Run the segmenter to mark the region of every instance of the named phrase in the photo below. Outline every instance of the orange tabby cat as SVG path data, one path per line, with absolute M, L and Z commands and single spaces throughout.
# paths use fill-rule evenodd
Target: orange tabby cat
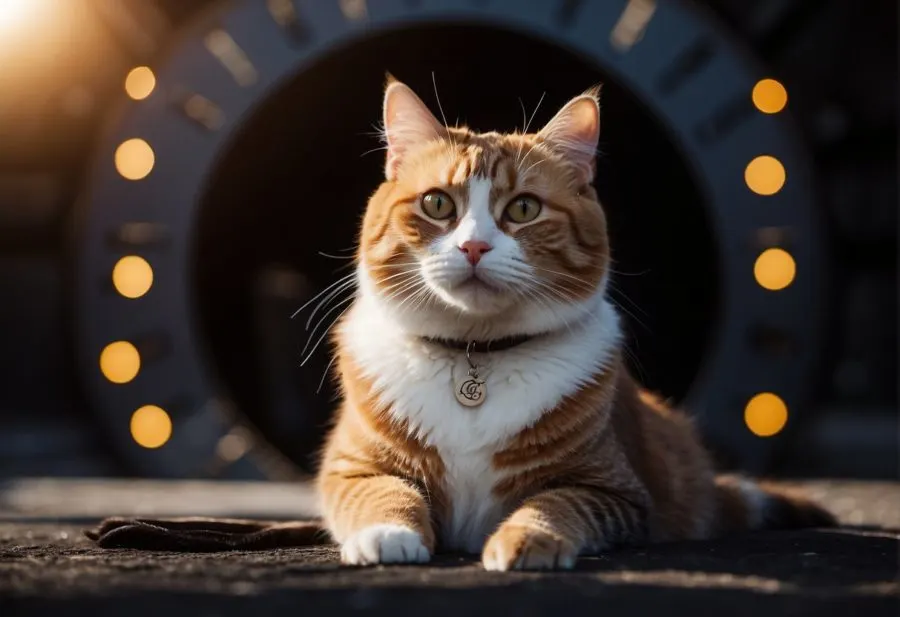
M 335 332 L 343 401 L 325 449 L 318 480 L 325 525 L 340 545 L 343 563 L 426 562 L 437 549 L 477 552 L 487 570 L 571 568 L 578 555 L 641 542 L 710 538 L 741 530 L 833 524 L 832 515 L 806 500 L 738 477 L 717 477 L 690 421 L 640 390 L 623 364 L 618 316 L 605 294 L 610 261 L 605 216 L 592 185 L 600 121 L 596 90 L 574 98 L 539 132 L 532 134 L 477 133 L 465 128 L 445 128 L 408 86 L 390 79 L 384 97 L 384 126 L 387 143 L 386 179 L 371 198 L 363 221 L 357 258 L 358 295 Z

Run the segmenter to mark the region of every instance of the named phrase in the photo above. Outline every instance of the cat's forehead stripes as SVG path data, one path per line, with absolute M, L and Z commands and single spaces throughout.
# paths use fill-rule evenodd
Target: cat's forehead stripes
M 450 151 L 451 155 L 439 179 L 449 186 L 462 185 L 471 177 L 485 177 L 491 181 L 496 193 L 514 190 L 519 183 L 519 175 L 523 160 L 530 147 L 524 143 L 520 146 L 496 141 L 502 137 L 494 134 L 489 134 L 492 139 L 472 133 L 466 133 L 454 137 Z

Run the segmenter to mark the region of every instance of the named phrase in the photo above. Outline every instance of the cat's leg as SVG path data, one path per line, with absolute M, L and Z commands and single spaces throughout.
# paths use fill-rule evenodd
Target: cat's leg
M 332 536 L 341 546 L 341 561 L 346 564 L 361 565 L 384 563 L 421 563 L 429 561 L 434 549 L 435 541 L 428 504 L 418 489 L 403 479 L 387 475 L 361 476 L 347 476 L 335 474 L 324 478 L 321 487 L 325 522 Z
M 640 541 L 646 537 L 646 508 L 615 493 L 592 488 L 573 487 L 548 490 L 525 500 L 500 526 L 487 542 L 482 555 L 483 566 L 488 570 L 573 568 L 578 555 L 587 551 L 599 551 L 620 543 Z

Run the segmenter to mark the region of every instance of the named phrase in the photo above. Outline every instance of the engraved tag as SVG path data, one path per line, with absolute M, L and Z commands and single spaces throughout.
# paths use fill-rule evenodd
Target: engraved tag
M 482 404 L 486 395 L 486 390 L 485 381 L 479 378 L 476 370 L 474 368 L 469 370 L 467 376 L 456 383 L 455 394 L 459 403 L 467 407 L 476 407 Z

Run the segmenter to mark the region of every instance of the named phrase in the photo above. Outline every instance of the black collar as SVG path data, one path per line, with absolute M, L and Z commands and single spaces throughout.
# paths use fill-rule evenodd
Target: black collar
M 450 339 L 427 337 L 423 337 L 424 340 L 430 343 L 442 346 L 446 348 L 474 353 L 484 353 L 504 351 L 518 346 L 536 338 L 536 335 L 514 335 L 501 338 L 484 341 L 472 340 Z

